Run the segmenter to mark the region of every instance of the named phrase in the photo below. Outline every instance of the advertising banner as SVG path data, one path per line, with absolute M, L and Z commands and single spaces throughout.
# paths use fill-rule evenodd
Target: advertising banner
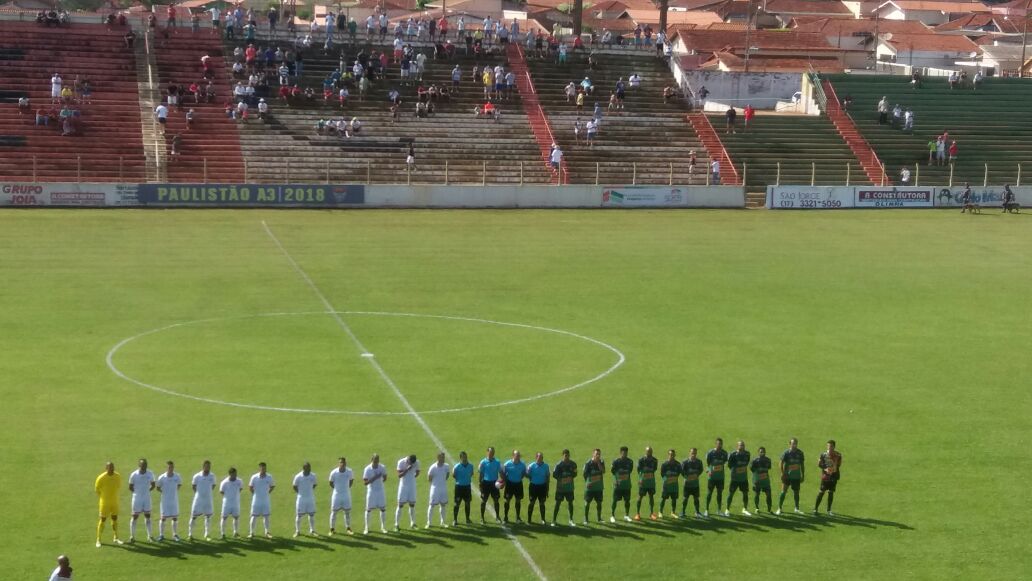
M 686 205 L 686 192 L 684 188 L 670 187 L 642 187 L 629 186 L 625 187 L 613 187 L 604 189 L 602 195 L 602 207 L 647 207 L 682 206 Z
M 817 186 L 769 186 L 767 190 L 767 207 L 773 209 L 836 209 L 853 207 L 855 188 L 851 187 Z
M 990 207 L 1001 208 L 1004 197 L 1004 186 L 971 186 L 972 202 L 981 207 Z M 936 194 L 935 204 L 939 207 L 954 207 L 958 208 L 962 206 L 961 200 L 965 187 L 960 185 L 951 187 L 941 187 L 935 188 Z M 1020 187 L 1011 185 L 1010 189 L 1015 196 L 1015 201 L 1021 206 L 1027 207 L 1032 205 L 1032 188 L 1024 186 Z
M 127 206 L 137 205 L 137 184 L 101 184 L 79 183 L 37 183 L 4 182 L 0 184 L 0 206 L 49 206 L 82 207 Z
M 274 185 L 232 184 L 139 184 L 138 197 L 141 205 L 171 207 L 180 206 L 259 207 L 328 207 L 365 204 L 365 185 L 308 185 L 296 184 Z
M 894 187 L 860 186 L 856 188 L 855 207 L 860 208 L 929 208 L 934 206 L 935 187 Z

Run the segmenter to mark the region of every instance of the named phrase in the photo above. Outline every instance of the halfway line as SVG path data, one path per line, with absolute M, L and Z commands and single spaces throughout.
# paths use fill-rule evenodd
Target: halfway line
M 454 460 L 442 442 L 432 430 L 424 419 L 412 405 L 379 363 L 375 357 L 368 356 L 369 352 L 338 311 L 330 302 L 309 276 L 287 250 L 265 221 L 261 224 L 267 234 L 293 268 L 323 304 L 327 313 L 333 318 L 349 337 L 358 349 L 364 360 L 369 362 L 376 372 L 404 406 L 410 416 L 414 418 L 426 434 L 430 438 L 440 451 L 445 453 L 450 463 L 454 464 Z M 506 536 L 513 544 L 538 578 L 542 581 L 548 581 L 546 576 L 519 540 L 511 531 L 507 525 L 501 524 Z

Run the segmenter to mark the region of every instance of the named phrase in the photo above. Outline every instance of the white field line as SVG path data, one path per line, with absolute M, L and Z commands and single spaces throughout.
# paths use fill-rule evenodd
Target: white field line
M 294 269 L 324 305 L 327 313 L 331 316 L 352 340 L 364 360 L 369 362 L 375 370 L 439 450 L 445 453 L 450 463 L 454 464 L 454 460 L 440 439 L 432 430 L 424 419 L 414 408 L 398 387 L 374 357 L 368 357 L 369 352 L 361 342 L 344 319 L 318 287 L 290 254 L 263 219 L 262 224 L 265 231 Z M 502 528 L 506 536 L 512 543 L 534 573 L 542 581 L 548 581 L 546 576 L 519 540 L 512 532 L 507 525 L 503 524 Z
M 325 311 L 304 312 L 276 312 L 182 321 L 139 333 L 120 341 L 107 352 L 106 361 L 109 370 L 118 377 L 141 387 L 165 394 L 205 403 L 265 411 L 295 413 L 338 414 L 342 415 L 385 416 L 409 415 L 409 411 L 371 411 L 332 409 L 282 407 L 227 401 L 182 393 L 172 389 L 148 383 L 128 375 L 115 365 L 114 358 L 126 345 L 141 338 L 177 328 L 233 320 L 256 318 L 327 315 Z M 462 407 L 456 407 L 419 411 L 422 415 L 463 412 L 514 405 L 560 395 L 596 382 L 608 376 L 626 361 L 624 354 L 614 346 L 593 338 L 564 330 L 519 323 L 497 321 L 463 316 L 361 311 L 339 311 L 340 315 L 377 316 L 435 319 L 459 321 L 535 330 L 569 336 L 603 347 L 616 355 L 617 359 L 610 367 L 595 376 L 576 384 L 548 392 L 512 400 Z M 372 353 L 365 353 L 362 357 L 373 357 Z

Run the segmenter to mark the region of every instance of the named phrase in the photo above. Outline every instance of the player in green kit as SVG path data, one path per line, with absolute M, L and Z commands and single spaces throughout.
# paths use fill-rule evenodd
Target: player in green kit
M 614 492 L 612 504 L 612 511 L 610 522 L 615 524 L 616 520 L 615 513 L 619 501 L 623 499 L 625 510 L 624 520 L 628 521 L 632 520 L 629 513 L 630 509 L 630 503 L 631 489 L 630 476 L 634 469 L 634 463 L 628 456 L 629 451 L 627 446 L 620 447 L 620 456 L 611 464 L 611 473 L 614 478 Z
M 729 515 L 730 508 L 736 491 L 740 491 L 743 503 L 742 514 L 746 516 L 751 516 L 751 513 L 747 510 L 749 497 L 748 488 L 748 481 L 750 458 L 750 454 L 745 448 L 744 441 L 739 440 L 736 445 L 736 450 L 729 455 L 727 464 L 728 468 L 731 473 L 731 482 L 726 507 L 725 516 Z
M 700 511 L 700 487 L 699 480 L 704 471 L 703 463 L 697 456 L 698 451 L 697 448 L 691 448 L 689 458 L 682 463 L 682 474 L 685 480 L 684 485 L 681 515 L 682 519 L 686 517 L 686 510 L 689 497 L 693 497 L 695 513 L 695 518 L 702 518 Z
M 554 467 L 552 476 L 557 482 L 555 500 L 555 504 L 551 526 L 556 526 L 557 516 L 563 500 L 567 501 L 569 514 L 569 523 L 571 527 L 575 526 L 573 519 L 574 480 L 577 474 L 577 464 L 570 459 L 570 452 L 567 448 L 562 451 L 562 460 Z
M 753 476 L 754 506 L 756 512 L 759 512 L 760 493 L 764 492 L 766 496 L 766 504 L 768 513 L 772 512 L 772 496 L 769 472 L 772 466 L 770 458 L 766 454 L 765 446 L 758 449 L 758 456 L 751 461 L 750 470 Z
M 795 508 L 794 512 L 799 514 L 803 513 L 799 507 L 799 498 L 800 486 L 804 480 L 805 472 L 805 455 L 798 447 L 798 442 L 796 438 L 791 438 L 788 449 L 783 452 L 780 459 L 780 465 L 782 488 L 779 499 L 779 508 L 775 514 L 781 515 L 783 504 L 787 491 L 791 486 L 794 496 Z
M 654 498 L 656 490 L 656 485 L 655 476 L 658 469 L 658 459 L 653 456 L 653 450 L 650 446 L 645 448 L 645 456 L 639 458 L 637 465 L 639 497 L 637 503 L 637 508 L 634 520 L 640 521 L 641 504 L 644 497 L 648 495 L 649 499 L 650 513 L 650 518 L 656 521 L 658 517 L 655 513 Z
M 681 464 L 676 458 L 676 453 L 673 448 L 668 451 L 668 460 L 661 465 L 660 472 L 663 482 L 659 517 L 662 518 L 664 511 L 667 499 L 671 499 L 671 518 L 677 518 L 676 509 L 680 484 L 679 480 L 682 470 Z
M 715 447 L 708 452 L 706 456 L 706 464 L 708 468 L 708 489 L 706 501 L 706 510 L 704 514 L 708 518 L 712 494 L 715 489 L 717 492 L 717 514 L 721 513 L 722 500 L 724 485 L 724 469 L 728 459 L 728 455 L 727 451 L 723 449 L 723 442 L 722 438 L 717 438 L 715 442 Z M 723 516 L 729 516 L 729 512 L 725 511 Z
M 602 522 L 602 504 L 604 487 L 603 478 L 605 470 L 605 465 L 602 459 L 600 449 L 594 449 L 592 457 L 585 463 L 583 476 L 586 484 L 585 494 L 584 519 L 583 525 L 587 526 L 590 506 L 592 502 L 596 503 L 597 518 L 600 523 Z

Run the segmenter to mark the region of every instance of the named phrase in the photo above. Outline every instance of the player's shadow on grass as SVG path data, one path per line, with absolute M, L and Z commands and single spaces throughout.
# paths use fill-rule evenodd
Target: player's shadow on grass
M 237 540 L 235 541 L 196 542 L 186 542 L 140 543 L 128 544 L 114 547 L 131 552 L 152 557 L 185 559 L 191 556 L 201 556 L 213 558 L 221 558 L 226 555 L 237 556 L 244 556 L 251 547 Z
M 854 526 L 866 528 L 890 527 L 902 530 L 911 531 L 916 529 L 904 523 L 868 518 L 857 517 L 839 514 L 832 517 L 818 517 L 816 520 L 822 524 L 829 525 L 839 525 Z

